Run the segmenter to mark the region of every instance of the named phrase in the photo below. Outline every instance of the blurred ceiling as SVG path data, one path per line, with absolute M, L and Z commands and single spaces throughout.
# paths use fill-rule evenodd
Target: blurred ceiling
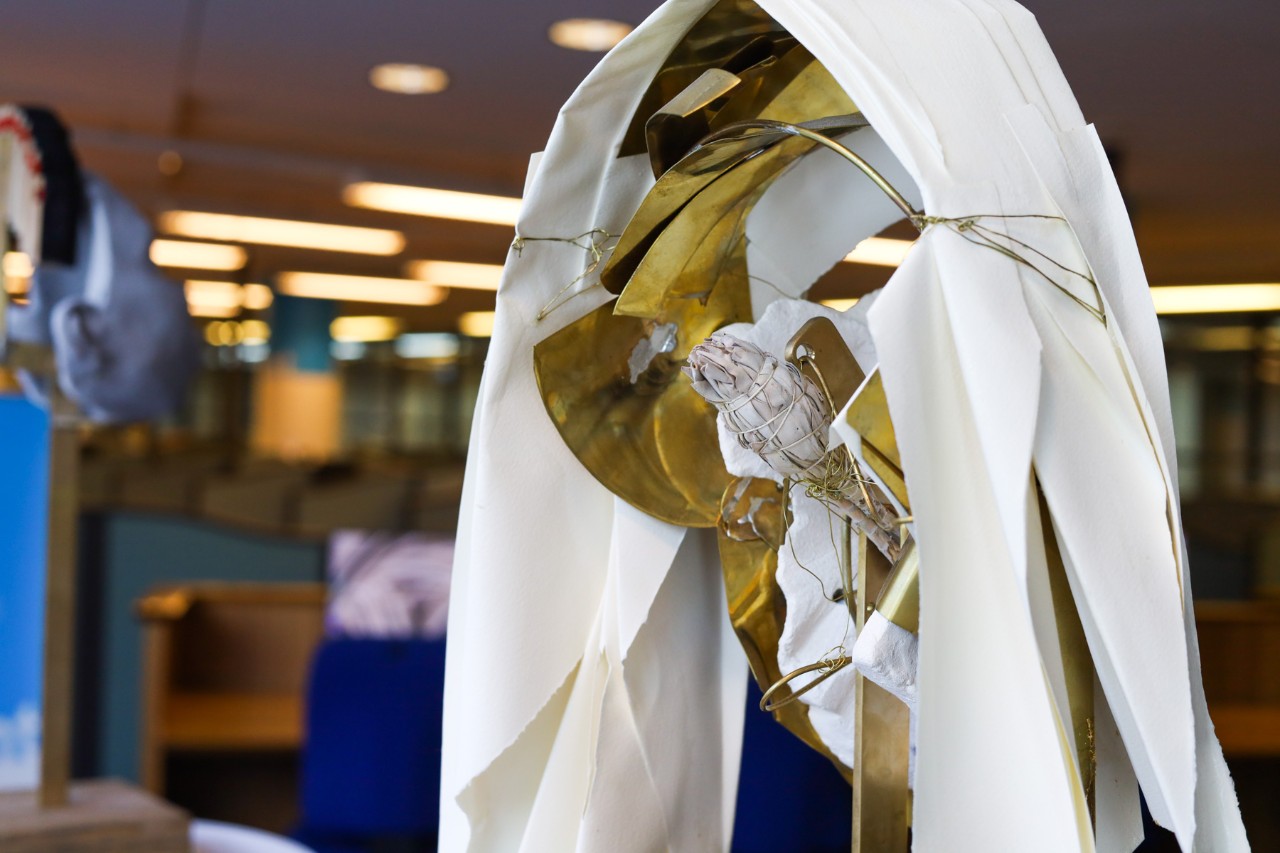
M 395 259 L 253 247 L 246 280 L 264 280 L 284 268 L 399 276 L 407 257 L 502 262 L 511 229 L 355 210 L 340 202 L 341 187 L 360 178 L 518 196 L 529 154 L 543 146 L 560 105 L 600 57 L 551 45 L 546 28 L 557 19 L 590 15 L 638 23 L 658 0 L 613 0 L 588 4 L 569 0 L 409 0 L 270 2 L 259 0 L 6 0 L 0 8 L 0 100 L 49 105 L 72 127 L 83 160 L 150 213 L 179 208 L 395 227 L 410 239 L 405 254 Z M 1266 0 L 1073 0 L 1028 0 L 1091 121 L 1115 152 L 1153 284 L 1280 279 L 1280 109 L 1280 4 Z M 441 95 L 408 96 L 378 92 L 367 83 L 370 67 L 385 62 L 418 62 L 446 68 L 453 82 Z M 449 327 L 457 311 L 492 305 L 492 294 L 456 291 L 441 307 L 408 311 L 416 327 Z M 885 275 L 842 265 L 839 287 L 856 289 Z M 176 176 L 161 175 L 157 159 L 167 149 L 181 153 L 184 166 Z

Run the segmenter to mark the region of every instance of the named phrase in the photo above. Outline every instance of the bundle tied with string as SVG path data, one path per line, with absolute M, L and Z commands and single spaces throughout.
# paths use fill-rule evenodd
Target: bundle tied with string
M 717 332 L 691 350 L 684 370 L 696 392 L 716 408 L 726 427 L 736 436 L 741 446 L 757 454 L 779 477 L 803 484 L 807 495 L 854 523 L 889 560 L 896 561 L 900 551 L 893 510 L 884 500 L 878 498 L 847 452 L 831 452 L 827 443 L 834 410 L 819 387 L 792 364 L 780 361 L 754 345 L 725 332 Z

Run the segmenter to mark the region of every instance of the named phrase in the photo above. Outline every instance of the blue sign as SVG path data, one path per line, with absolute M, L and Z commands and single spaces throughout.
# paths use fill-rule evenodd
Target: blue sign
M 40 761 L 40 721 L 46 540 L 48 519 L 50 421 L 46 413 L 17 396 L 0 395 L 0 790 L 32 789 L 38 785 Z

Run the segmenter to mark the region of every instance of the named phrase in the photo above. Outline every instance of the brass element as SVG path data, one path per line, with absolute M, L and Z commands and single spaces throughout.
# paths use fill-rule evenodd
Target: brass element
M 1096 815 L 1095 791 L 1096 769 L 1094 693 L 1095 669 L 1077 607 L 1070 588 L 1048 505 L 1043 493 L 1036 482 L 1048 568 L 1049 582 L 1065 678 L 1076 760 L 1075 767 L 1089 815 Z
M 656 320 L 614 316 L 612 304 L 603 305 L 536 345 L 534 352 L 535 373 L 546 408 L 569 448 L 602 485 L 637 508 L 672 524 L 709 528 L 718 522 L 721 497 L 730 480 L 720 455 L 713 408 L 694 392 L 679 370 L 691 349 L 724 324 L 751 319 L 749 296 L 744 280 L 716 288 L 704 305 L 692 300 L 674 304 Z
M 709 137 L 730 125 L 756 119 L 790 122 L 804 121 L 816 115 L 853 113 L 856 108 L 818 61 L 803 46 L 792 45 L 735 74 L 723 68 L 709 69 L 649 119 L 646 125 L 647 146 L 655 178 L 660 178 L 681 159 Z
M 722 68 L 713 68 L 706 71 L 689 86 L 650 118 L 646 124 L 646 143 L 655 177 L 659 177 L 688 152 L 699 140 L 710 132 L 710 116 L 724 101 L 727 95 L 741 84 L 741 78 Z
M 548 337 L 534 348 L 535 373 L 545 405 L 567 445 L 590 472 L 613 493 L 656 518 L 685 526 L 708 527 L 717 523 L 720 499 L 730 479 L 720 456 L 713 409 L 695 394 L 678 369 L 692 347 L 726 324 L 752 320 L 744 228 L 747 214 L 772 181 L 814 145 L 786 134 L 753 131 L 742 138 L 728 138 L 696 149 L 666 173 L 645 199 L 601 273 L 602 284 L 621 295 L 614 305 L 605 305 Z M 754 78 L 723 109 L 768 110 L 777 115 L 853 108 L 826 70 L 801 48 L 768 65 L 769 77 Z M 845 116 L 818 125 L 834 131 L 866 126 L 862 118 Z
M 635 316 L 653 316 L 666 299 L 704 299 L 732 259 L 738 244 L 745 240 L 745 223 L 752 209 L 775 180 L 814 147 L 812 143 L 775 133 L 753 133 L 737 137 L 726 137 L 696 149 L 665 174 L 639 208 L 602 271 L 601 280 L 608 291 L 622 293 L 616 311 Z M 843 116 L 820 124 L 836 133 L 866 126 L 861 116 Z
M 730 620 L 747 657 L 752 673 L 763 691 L 783 678 L 778 663 L 778 645 L 786 615 L 785 599 L 776 581 L 778 548 L 785 535 L 784 505 L 786 493 L 776 482 L 762 479 L 745 478 L 733 480 L 725 491 L 721 508 L 718 542 L 728 601 Z M 774 718 L 806 744 L 825 756 L 849 779 L 850 771 L 824 745 L 809 720 L 807 704 L 792 702 L 772 711 Z
M 914 634 L 919 632 L 920 603 L 919 598 L 919 551 L 915 539 L 910 537 L 904 544 L 903 549 L 889 576 L 881 587 L 875 601 L 875 609 L 890 622 Z
M 805 139 L 833 151 L 863 172 L 902 212 L 907 219 L 921 232 L 929 225 L 942 220 L 935 217 L 928 217 L 921 211 L 916 210 L 901 192 L 867 161 L 855 152 L 839 143 L 821 128 L 813 126 L 813 122 L 799 124 L 762 118 L 743 121 L 710 136 L 703 142 L 712 142 L 729 133 L 739 133 L 745 130 L 752 130 L 783 134 Z
M 880 372 L 877 367 L 860 390 L 856 399 L 849 408 L 847 418 L 849 425 L 859 433 L 865 444 L 871 443 L 887 461 L 901 469 L 901 459 L 894 428 L 888 412 L 887 397 Z
M 864 381 L 865 376 L 833 322 L 828 317 L 815 317 L 804 324 L 788 342 L 785 357 L 820 387 L 834 411 L 838 411 Z
M 852 850 L 856 853 L 906 852 L 911 818 L 909 782 L 909 708 L 891 694 L 855 672 L 853 800 Z M 787 358 L 818 383 L 833 410 L 850 397 L 863 381 L 864 375 L 831 320 L 817 317 L 802 326 L 787 345 Z M 845 599 L 857 631 L 861 633 L 872 611 L 872 590 L 890 589 L 891 567 L 886 558 L 868 544 L 865 532 L 854 536 L 851 522 L 846 518 L 840 529 L 840 558 L 842 582 L 846 590 L 856 587 L 856 594 Z M 918 563 L 913 542 L 897 564 L 905 571 Z M 856 584 L 852 574 L 857 565 Z
M 907 852 L 911 815 L 908 782 L 909 758 L 909 708 L 891 694 L 858 674 L 855 686 L 853 809 L 853 853 Z M 874 548 L 869 547 L 864 533 L 855 539 L 860 559 L 857 585 L 856 628 L 861 632 L 870 613 L 869 590 L 882 587 L 889 572 L 888 561 Z
M 693 25 L 669 55 L 641 99 L 620 146 L 619 157 L 646 152 L 646 126 L 650 118 L 708 69 L 721 69 L 737 73 L 785 50 L 797 42 L 752 0 L 721 0 Z
M 887 400 L 881 375 L 878 368 L 871 373 L 847 408 L 846 421 L 862 438 L 862 451 L 863 459 L 884 485 L 909 512 L 910 504 L 894 428 L 890 418 Z

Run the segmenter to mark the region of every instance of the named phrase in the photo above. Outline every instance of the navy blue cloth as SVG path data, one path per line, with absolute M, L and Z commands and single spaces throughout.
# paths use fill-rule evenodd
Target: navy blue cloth
M 314 659 L 307 703 L 307 739 L 303 754 L 301 824 L 293 835 L 319 851 L 433 850 L 439 821 L 441 734 L 445 644 L 443 640 L 334 639 L 323 642 Z
M 321 853 L 372 853 L 433 850 L 437 834 L 445 641 L 334 639 L 323 642 L 315 657 L 308 696 L 307 741 L 303 754 L 302 821 L 294 836 Z M 732 850 L 737 853 L 848 853 L 851 828 L 851 789 L 830 762 L 800 742 L 757 706 L 761 691 L 752 683 L 748 694 L 741 774 Z
M 831 763 L 799 740 L 773 719 L 772 714 L 758 710 L 761 693 L 753 679 L 749 679 L 742 762 L 732 849 L 734 853 L 847 853 L 851 842 L 852 803 L 850 787 Z

